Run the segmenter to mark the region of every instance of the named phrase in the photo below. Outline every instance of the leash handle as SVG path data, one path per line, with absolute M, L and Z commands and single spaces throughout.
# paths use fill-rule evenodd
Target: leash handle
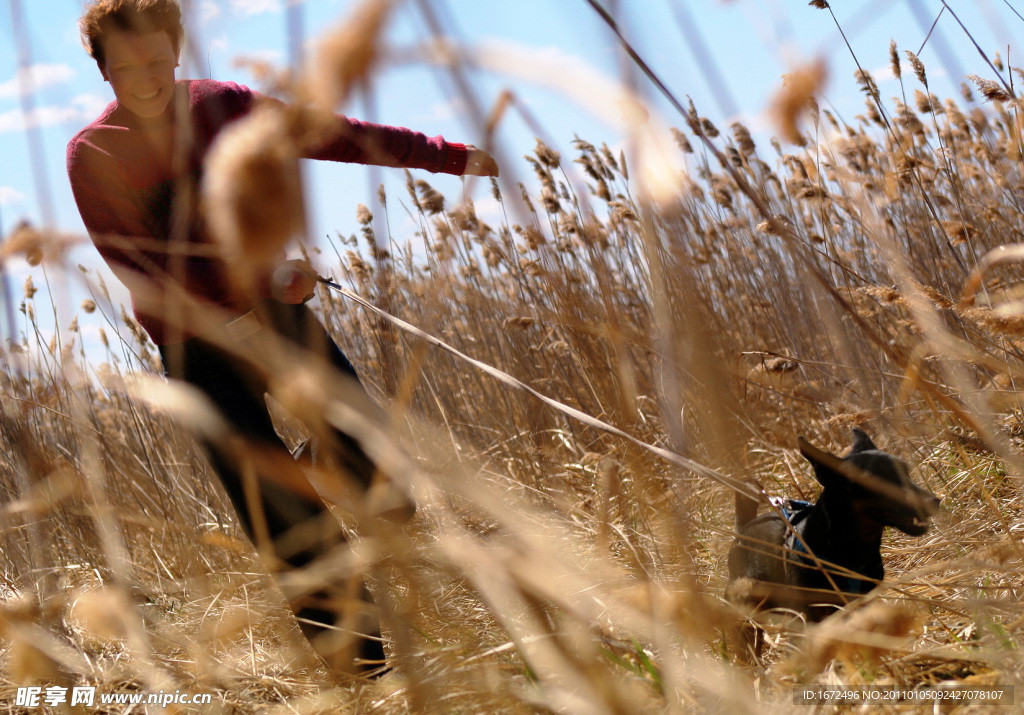
M 333 277 L 327 277 L 321 276 L 317 273 L 316 278 L 318 282 L 335 289 L 340 292 L 344 290 L 341 285 L 334 281 Z

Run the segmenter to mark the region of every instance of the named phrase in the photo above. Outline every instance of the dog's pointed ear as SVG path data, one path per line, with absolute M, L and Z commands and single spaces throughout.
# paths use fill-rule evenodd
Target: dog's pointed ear
M 840 466 L 842 462 L 841 458 L 818 448 L 813 445 L 801 435 L 798 438 L 798 444 L 801 454 L 813 465 L 816 480 L 824 487 L 836 485 L 845 478 L 842 474 Z
M 873 442 L 868 434 L 855 426 L 852 430 L 853 438 L 853 445 L 850 451 L 850 454 L 866 451 L 878 450 L 878 448 Z
M 798 435 L 798 446 L 802 455 L 813 464 L 824 463 L 830 462 L 830 459 L 838 459 L 832 455 L 824 451 L 811 444 L 803 435 Z

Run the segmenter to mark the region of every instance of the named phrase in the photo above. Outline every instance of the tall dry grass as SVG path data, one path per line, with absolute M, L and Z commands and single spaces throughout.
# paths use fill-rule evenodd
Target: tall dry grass
M 932 686 L 940 683 L 1020 685 L 1020 457 L 1021 310 L 1016 265 L 985 258 L 1000 245 L 1020 242 L 1021 143 L 1017 99 L 934 98 L 914 57 L 914 78 L 898 73 L 905 100 L 882 104 L 867 75 L 865 113 L 847 125 L 806 97 L 790 105 L 806 115 L 798 149 L 759 141 L 738 123 L 722 133 L 707 117 L 682 116 L 675 140 L 688 169 L 671 200 L 648 201 L 623 155 L 578 139 L 571 158 L 539 142 L 526 162 L 534 176 L 528 184 L 491 186 L 505 219 L 488 226 L 469 203 L 453 206 L 422 178 L 408 176 L 407 192 L 358 209 L 362 232 L 312 252 L 355 292 L 391 313 L 541 393 L 627 432 L 632 441 L 571 418 L 322 288 L 321 316 L 393 419 L 393 432 L 372 445 L 395 475 L 412 483 L 421 511 L 403 530 L 367 518 L 334 567 L 368 578 L 383 615 L 394 672 L 376 681 L 339 680 L 314 667 L 281 598 L 232 518 L 213 476 L 181 426 L 125 385 L 125 377 L 159 367 L 137 324 L 112 310 L 95 276 L 96 304 L 121 334 L 102 365 L 87 364 L 67 330 L 48 343 L 37 325 L 32 287 L 21 302 L 19 358 L 8 355 L 2 376 L 3 600 L 0 617 L 5 659 L 0 699 L 10 711 L 16 686 L 32 682 L 97 684 L 102 691 L 176 689 L 216 693 L 216 712 L 618 712 L 765 711 L 789 706 L 794 684 Z M 810 497 L 816 489 L 794 449 L 797 433 L 838 451 L 856 424 L 914 465 L 915 480 L 944 497 L 942 513 L 929 535 L 915 540 L 889 533 L 884 544 L 888 582 L 844 614 L 797 636 L 792 622 L 773 629 L 765 672 L 756 675 L 735 669 L 723 634 L 740 618 L 721 598 L 732 522 L 732 492 L 715 482 L 662 460 L 643 444 L 667 449 L 777 494 Z M 376 234 L 372 213 L 394 213 L 400 203 L 418 220 L 416 235 Z M 346 82 L 365 79 L 366 57 L 338 65 Z M 292 443 L 307 434 L 301 418 L 282 416 L 282 430 Z M 963 299 L 973 270 L 978 290 Z

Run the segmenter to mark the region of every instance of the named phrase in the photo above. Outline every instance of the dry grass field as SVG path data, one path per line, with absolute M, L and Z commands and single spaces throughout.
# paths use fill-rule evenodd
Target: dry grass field
M 279 594 L 233 517 L 210 469 L 182 425 L 203 418 L 175 397 L 154 400 L 133 384 L 133 374 L 157 371 L 155 351 L 127 315 L 106 314 L 109 352 L 103 364 L 85 363 L 71 325 L 49 343 L 36 327 L 34 286 L 26 286 L 18 321 L 21 346 L 7 344 L 0 381 L 0 644 L 0 712 L 14 712 L 18 685 L 88 684 L 104 692 L 175 690 L 214 693 L 209 713 L 534 713 L 774 712 L 791 710 L 796 685 L 899 688 L 1022 685 L 1024 408 L 1015 385 L 1024 378 L 1024 295 L 1016 244 L 1024 244 L 1024 120 L 1010 88 L 982 80 L 955 99 L 931 95 L 924 68 L 903 58 L 903 101 L 881 102 L 865 74 L 865 112 L 847 125 L 813 103 L 814 72 L 796 76 L 779 98 L 780 133 L 801 113 L 799 146 L 757 143 L 742 125 L 718 128 L 695 113 L 680 117 L 676 141 L 687 170 L 673 195 L 652 199 L 629 173 L 625 156 L 580 140 L 569 157 L 539 143 L 528 161 L 532 187 L 492 185 L 507 220 L 488 226 L 469 205 L 453 205 L 422 179 L 409 178 L 408 192 L 358 209 L 363 230 L 310 257 L 366 300 L 562 405 L 562 410 L 322 287 L 321 316 L 393 420 L 391 435 L 374 446 L 393 455 L 391 472 L 412 484 L 420 509 L 405 528 L 366 519 L 336 566 L 367 578 L 382 612 L 394 670 L 378 680 L 338 679 L 315 667 Z M 742 616 L 724 602 L 725 557 L 733 536 L 731 478 L 757 485 L 767 493 L 812 498 L 817 487 L 796 449 L 797 434 L 840 453 L 857 425 L 909 463 L 916 481 L 944 499 L 929 534 L 915 539 L 888 531 L 883 546 L 887 582 L 844 612 L 807 629 L 793 616 L 771 626 L 764 669 L 738 669 L 724 635 Z M 416 235 L 380 235 L 381 216 L 407 210 L 418 220 Z M 25 228 L 4 250 L 33 252 L 54 242 Z M 869 705 L 871 712 L 920 712 L 933 707 L 912 700 Z M 282 414 L 281 431 L 294 444 L 306 434 L 301 421 Z M 567 165 L 580 166 L 586 181 L 570 182 Z M 959 712 L 987 712 L 991 706 L 961 704 Z M 130 712 L 112 704 L 88 712 Z

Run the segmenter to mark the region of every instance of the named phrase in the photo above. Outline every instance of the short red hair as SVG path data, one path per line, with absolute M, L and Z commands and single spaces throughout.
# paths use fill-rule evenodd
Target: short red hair
M 93 0 L 78 21 L 83 46 L 102 69 L 105 63 L 104 42 L 109 32 L 132 32 L 140 34 L 165 30 L 169 36 L 175 53 L 179 53 L 184 34 L 181 11 L 177 0 Z

